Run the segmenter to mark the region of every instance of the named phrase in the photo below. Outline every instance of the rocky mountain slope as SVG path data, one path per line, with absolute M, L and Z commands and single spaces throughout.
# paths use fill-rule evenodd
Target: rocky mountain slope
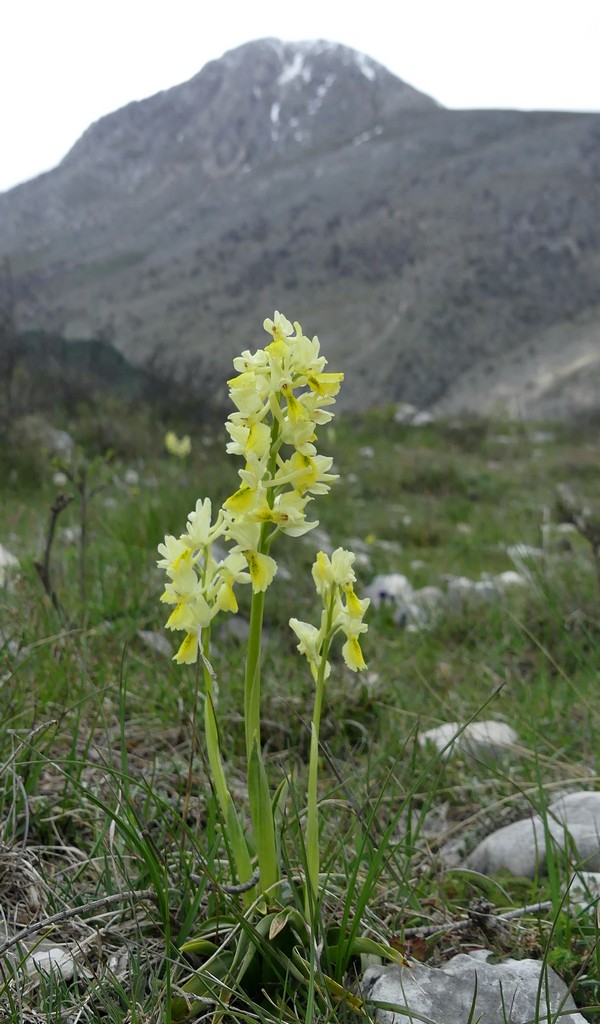
M 56 169 L 0 196 L 0 256 L 10 260 L 19 328 L 43 328 L 70 337 L 111 336 L 128 356 L 140 361 L 161 345 L 185 372 L 199 373 L 209 389 L 223 388 L 233 354 L 262 341 L 260 323 L 276 306 L 322 339 L 332 367 L 346 371 L 345 404 L 364 406 L 401 400 L 448 409 L 507 405 L 526 415 L 565 414 L 600 402 L 600 115 L 446 110 L 359 53 L 327 43 L 286 44 L 267 39 L 244 46 L 207 65 L 191 81 L 109 115 L 90 127 Z

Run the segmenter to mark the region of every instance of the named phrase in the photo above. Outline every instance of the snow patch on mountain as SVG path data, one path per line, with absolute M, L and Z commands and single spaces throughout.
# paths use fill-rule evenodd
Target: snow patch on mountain
M 372 62 L 365 54 L 356 51 L 355 59 L 361 73 L 370 81 L 374 81 L 377 77 L 375 68 Z
M 279 86 L 287 85 L 302 74 L 304 66 L 304 55 L 298 49 L 293 56 L 292 61 L 284 67 L 277 80 Z

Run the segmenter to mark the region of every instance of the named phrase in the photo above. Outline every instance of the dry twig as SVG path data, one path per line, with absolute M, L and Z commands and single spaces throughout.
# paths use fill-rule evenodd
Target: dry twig
M 15 935 L 0 945 L 0 959 L 9 951 L 29 937 L 51 928 L 55 925 L 71 918 L 103 909 L 117 903 L 135 899 L 156 901 L 157 897 L 153 889 L 127 891 L 109 895 L 80 906 L 68 908 L 53 915 L 36 922 L 22 929 Z
M 66 616 L 51 581 L 50 566 L 51 549 L 53 544 L 58 516 L 72 502 L 72 497 L 61 493 L 56 498 L 51 507 L 43 561 L 35 561 L 34 565 L 46 593 L 59 616 L 61 622 L 66 623 Z

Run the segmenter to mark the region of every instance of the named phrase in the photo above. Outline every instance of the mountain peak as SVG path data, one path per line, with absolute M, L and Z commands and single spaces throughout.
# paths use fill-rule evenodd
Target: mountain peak
M 236 70 L 249 65 L 254 68 L 259 79 L 263 76 L 265 66 L 278 67 L 277 85 L 284 87 L 295 83 L 296 88 L 318 79 L 323 70 L 334 68 L 339 71 L 357 70 L 369 81 L 389 78 L 400 81 L 380 64 L 361 52 L 340 44 L 323 40 L 311 40 L 287 42 L 274 38 L 264 38 L 247 43 L 227 52 L 221 60 Z M 407 97 L 420 104 L 424 98 L 428 106 L 432 102 L 403 82 Z
M 342 45 L 323 41 L 283 42 L 277 39 L 261 39 L 239 46 L 205 65 L 191 80 L 142 101 L 134 102 L 90 126 L 62 163 L 79 163 L 88 170 L 102 168 L 121 175 L 124 170 L 134 187 L 168 157 L 169 169 L 180 163 L 193 163 L 196 173 L 211 178 L 261 165 L 276 155 L 278 159 L 295 158 L 301 150 L 335 146 L 368 131 L 398 112 L 435 108 L 437 104 L 367 56 Z
M 251 157 L 255 139 L 260 138 L 262 153 L 285 147 L 294 152 L 299 148 L 330 147 L 362 133 L 401 110 L 430 109 L 436 105 L 433 100 L 409 86 L 366 55 L 339 44 L 322 41 L 283 42 L 277 39 L 262 39 L 246 44 L 226 53 L 223 58 L 206 66 L 190 84 L 196 84 L 203 92 L 209 80 L 215 90 L 214 101 L 221 115 L 227 111 L 220 125 L 225 129 L 229 114 L 240 129 L 245 125 Z
M 35 249 L 56 229 L 76 232 L 81 228 L 103 230 L 126 202 L 129 214 L 157 201 L 172 204 L 174 194 L 201 197 L 232 178 L 277 162 L 283 166 L 306 158 L 311 159 L 352 142 L 363 142 L 380 134 L 385 123 L 399 113 L 435 109 L 438 105 L 365 55 L 339 44 L 323 41 L 284 42 L 277 39 L 261 39 L 244 44 L 207 63 L 192 79 L 104 116 L 88 128 L 59 165 L 18 191 L 18 201 L 4 203 L 4 237 L 19 237 L 19 244 Z

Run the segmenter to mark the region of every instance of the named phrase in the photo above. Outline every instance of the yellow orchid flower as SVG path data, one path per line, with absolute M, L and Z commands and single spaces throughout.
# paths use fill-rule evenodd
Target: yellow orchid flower
M 301 404 L 295 396 L 293 390 L 291 383 L 287 382 L 282 382 L 280 389 L 285 399 L 289 418 L 294 423 L 300 420 L 306 420 L 309 418 L 306 410 Z
M 157 567 L 166 569 L 177 568 L 182 558 L 191 558 L 191 550 L 180 540 L 171 535 L 167 535 L 164 542 L 158 545 L 159 554 L 163 555 L 162 559 L 157 560 Z
M 252 584 L 253 593 L 265 591 L 271 583 L 277 571 L 277 563 L 273 558 L 265 554 L 260 553 L 254 550 L 242 551 L 247 562 Z
M 316 374 L 308 374 L 307 379 L 308 385 L 313 392 L 320 396 L 326 396 L 328 397 L 337 395 L 344 378 L 344 373 L 324 372 Z
M 244 483 L 241 487 L 224 501 L 223 507 L 234 516 L 246 516 L 253 512 L 261 500 L 262 494 L 259 494 L 258 488 L 251 487 Z
M 364 671 L 367 667 L 362 652 L 359 641 L 357 636 L 352 634 L 348 638 L 342 648 L 342 652 L 346 665 L 353 671 Z
M 183 458 L 190 454 L 191 450 L 191 441 L 188 434 L 179 439 L 173 431 L 168 431 L 165 435 L 164 442 L 168 453 L 179 458 Z
M 263 327 L 267 333 L 271 334 L 275 340 L 283 340 L 294 333 L 294 329 L 292 325 L 283 314 L 276 310 L 274 314 L 273 320 L 266 318 L 263 323 Z
M 351 617 L 362 618 L 370 603 L 370 598 L 360 600 L 355 593 L 352 584 L 348 584 L 342 587 L 346 597 L 346 606 L 348 613 Z
M 183 641 L 173 659 L 179 664 L 192 664 L 197 661 L 198 653 L 198 638 L 196 630 L 187 633 Z

